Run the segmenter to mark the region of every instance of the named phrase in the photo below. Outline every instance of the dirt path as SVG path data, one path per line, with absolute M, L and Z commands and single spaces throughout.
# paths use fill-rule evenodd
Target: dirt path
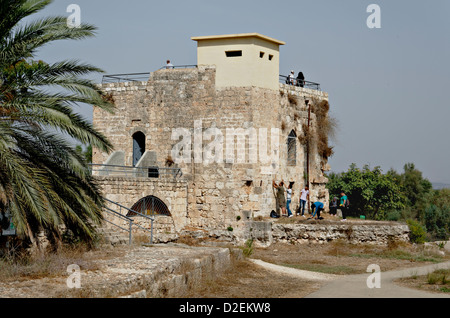
M 327 274 L 309 271 L 301 270 L 273 264 L 265 262 L 261 260 L 251 259 L 250 261 L 268 270 L 276 272 L 283 275 L 290 276 L 306 280 L 319 281 L 328 281 L 338 279 L 340 275 Z
M 354 275 L 336 275 L 319 273 L 289 268 L 268 263 L 258 260 L 252 260 L 252 262 L 266 269 L 288 277 L 294 277 L 306 280 L 327 282 L 326 284 L 310 294 L 305 296 L 305 298 L 450 298 L 450 295 L 432 293 L 404 287 L 394 283 L 394 280 L 413 275 L 424 275 L 437 269 L 442 268 L 450 268 L 450 262 L 423 266 L 394 271 L 380 272 L 380 288 L 369 288 L 367 282 L 368 278 L 373 273 Z

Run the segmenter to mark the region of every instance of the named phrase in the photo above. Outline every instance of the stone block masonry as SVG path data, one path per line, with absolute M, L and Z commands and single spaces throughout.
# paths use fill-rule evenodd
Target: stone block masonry
M 102 84 L 101 89 L 113 96 L 116 106 L 116 114 L 110 114 L 98 109 L 94 109 L 94 126 L 113 143 L 115 151 L 123 152 L 124 165 L 133 166 L 133 135 L 138 132 L 145 134 L 145 150 L 152 153 L 152 160 L 158 167 L 164 167 L 169 156 L 174 157 L 172 151 L 181 139 L 172 140 L 172 133 L 177 129 L 184 129 L 191 134 L 191 162 L 176 162 L 174 167 L 181 168 L 185 182 L 183 192 L 176 186 L 170 195 L 172 184 L 167 187 L 161 182 L 152 190 L 141 180 L 137 186 L 125 179 L 102 180 L 105 197 L 112 196 L 121 204 L 130 207 L 145 194 L 155 195 L 170 206 L 176 232 L 189 228 L 220 231 L 226 231 L 230 227 L 235 229 L 234 234 L 241 230 L 237 218 L 243 215 L 243 211 L 250 211 L 251 217 L 267 217 L 276 206 L 272 180 L 294 182 L 292 204 L 294 210 L 298 204 L 300 191 L 305 184 L 306 168 L 306 147 L 294 138 L 295 147 L 288 151 L 287 138 L 293 132 L 298 136 L 302 133 L 308 117 L 308 111 L 305 103 L 306 99 L 328 100 L 328 93 L 281 84 L 277 90 L 254 87 L 226 87 L 217 88 L 215 84 L 216 70 L 214 66 L 201 65 L 194 69 L 172 69 L 153 72 L 147 82 L 114 83 Z M 195 133 L 200 131 L 200 158 L 203 150 L 214 141 L 205 135 L 209 128 L 219 129 L 226 138 L 227 129 L 241 130 L 230 147 L 224 143 L 222 160 L 210 163 L 196 162 Z M 260 152 L 256 163 L 249 159 L 254 147 L 261 145 L 244 134 L 252 129 L 257 132 L 267 129 L 267 147 L 272 146 L 271 129 L 279 130 L 277 155 L 279 164 L 273 174 L 267 174 L 267 168 L 273 168 L 269 162 L 263 162 Z M 324 172 L 329 169 L 327 159 L 320 156 L 316 148 L 312 147 L 310 157 L 311 200 L 320 200 L 328 207 L 328 191 L 324 188 L 327 181 Z M 109 156 L 94 149 L 92 161 L 96 164 L 105 164 Z M 312 132 L 319 129 L 314 113 L 311 117 Z M 232 161 L 226 160 L 226 149 L 235 155 Z M 295 158 L 293 164 L 288 164 L 288 158 Z M 141 186 L 147 187 L 148 191 L 140 191 Z M 243 137 L 243 142 L 239 143 L 239 137 Z M 242 162 L 237 159 L 241 157 L 245 158 Z M 265 152 L 270 156 L 270 148 Z M 159 190 L 160 194 L 150 192 Z
M 341 239 L 356 244 L 365 243 L 379 245 L 387 245 L 390 241 L 403 242 L 409 242 L 409 227 L 405 224 L 393 222 L 356 222 L 352 223 L 347 221 L 345 224 L 339 223 L 330 223 L 328 222 L 320 224 L 287 224 L 275 223 L 272 227 L 272 231 L 273 241 L 299 244 L 313 242 L 320 243 L 324 243 Z
M 151 195 L 158 197 L 166 204 L 171 214 L 170 216 L 159 215 L 155 216 L 154 229 L 154 236 L 155 242 L 165 242 L 172 241 L 178 238 L 178 234 L 187 224 L 188 217 L 187 206 L 187 184 L 185 181 L 175 180 L 115 177 L 97 177 L 96 179 L 106 199 L 117 202 L 126 207 L 130 208 L 141 199 Z M 150 229 L 150 221 L 141 217 L 135 217 L 136 222 L 145 228 Z M 104 218 L 126 227 L 126 222 L 115 218 L 111 219 L 111 216 L 106 214 Z M 133 228 L 134 233 L 147 234 L 143 231 L 140 231 Z M 126 215 L 128 210 L 122 209 L 121 213 Z M 114 205 L 109 207 L 115 209 Z

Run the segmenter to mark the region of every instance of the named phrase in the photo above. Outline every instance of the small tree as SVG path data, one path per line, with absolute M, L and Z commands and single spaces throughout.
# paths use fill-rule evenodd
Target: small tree
M 351 203 L 351 212 L 359 214 L 364 214 L 373 218 L 382 218 L 387 211 L 401 209 L 404 207 L 405 198 L 396 179 L 390 174 L 382 174 L 381 167 L 376 167 L 372 170 L 366 165 L 361 169 L 357 168 L 356 164 L 352 164 L 347 172 L 337 174 L 333 173 L 328 175 L 329 181 L 327 185 L 331 195 L 338 196 L 341 191 L 345 192 Z
M 407 220 L 407 224 L 408 224 L 410 231 L 410 235 L 409 233 L 410 240 L 412 243 L 423 244 L 426 240 L 426 231 L 425 227 L 415 220 Z

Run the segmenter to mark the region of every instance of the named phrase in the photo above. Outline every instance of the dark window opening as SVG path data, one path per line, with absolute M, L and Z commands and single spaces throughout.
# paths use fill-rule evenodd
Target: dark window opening
M 157 168 L 149 168 L 148 171 L 148 177 L 151 178 L 159 178 L 159 169 Z
M 133 136 L 133 166 L 137 166 L 136 165 L 142 157 L 145 152 L 145 136 L 146 135 L 141 132 L 136 132 Z
M 273 59 L 274 55 L 269 55 L 269 60 L 271 61 Z
M 263 58 L 265 54 L 264 52 L 260 52 L 260 58 Z
M 225 52 L 227 57 L 241 57 L 242 55 L 242 50 L 238 51 L 227 51 Z

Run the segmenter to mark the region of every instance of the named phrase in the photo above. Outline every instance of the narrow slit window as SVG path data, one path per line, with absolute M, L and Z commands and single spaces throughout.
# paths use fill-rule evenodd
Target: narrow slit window
M 271 61 L 273 59 L 274 55 L 269 55 L 269 60 Z
M 290 166 L 296 166 L 297 162 L 296 163 L 297 151 L 296 142 L 297 136 L 294 130 L 292 130 L 288 137 L 287 142 L 287 165 Z
M 225 52 L 227 57 L 241 57 L 242 55 L 242 50 L 238 50 L 240 51 L 227 51 Z
M 264 52 L 260 52 L 260 58 L 263 58 L 265 54 Z

